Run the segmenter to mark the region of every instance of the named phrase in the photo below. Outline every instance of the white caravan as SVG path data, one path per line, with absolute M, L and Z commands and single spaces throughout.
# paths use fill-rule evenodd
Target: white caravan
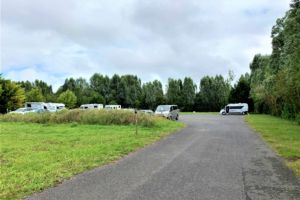
M 224 109 L 221 109 L 220 114 L 224 115 L 229 114 L 243 114 L 243 115 L 248 113 L 248 104 L 246 103 L 236 103 L 234 104 L 230 104 L 226 105 Z
M 43 111 L 47 111 L 54 112 L 59 111 L 63 109 L 65 109 L 65 104 L 61 103 L 53 103 L 37 102 L 26 102 L 25 104 L 25 108 L 28 109 L 29 109 L 41 112 Z
M 47 107 L 47 111 L 48 110 L 51 112 L 55 112 L 60 111 L 64 109 L 65 109 L 65 104 L 61 103 L 45 103 Z
M 84 104 L 80 106 L 80 109 L 103 109 L 103 104 Z
M 106 104 L 105 109 L 110 110 L 120 110 L 121 109 L 121 105 L 107 105 Z

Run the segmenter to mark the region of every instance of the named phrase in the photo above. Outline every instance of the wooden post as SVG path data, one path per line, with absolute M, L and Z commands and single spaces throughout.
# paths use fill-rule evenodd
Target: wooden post
M 137 125 L 138 127 L 138 122 L 137 109 L 135 109 L 135 123 L 136 127 L 135 132 L 136 136 L 138 133 L 138 129 Z

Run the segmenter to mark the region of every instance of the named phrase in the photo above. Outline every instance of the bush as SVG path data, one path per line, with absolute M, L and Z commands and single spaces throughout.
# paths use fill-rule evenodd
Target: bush
M 30 113 L 22 115 L 20 114 L 6 114 L 0 116 L 0 121 L 11 122 L 28 122 L 45 124 L 48 123 L 55 123 L 59 124 L 64 123 L 92 124 L 109 125 L 126 125 L 135 124 L 135 115 L 133 112 L 120 110 L 86 110 L 74 109 L 72 110 L 65 110 L 58 112 L 52 113 L 46 112 L 48 113 Z M 157 117 L 148 115 L 143 113 L 138 113 L 137 118 L 138 116 L 138 124 L 142 126 L 149 127 L 154 126 L 159 119 Z

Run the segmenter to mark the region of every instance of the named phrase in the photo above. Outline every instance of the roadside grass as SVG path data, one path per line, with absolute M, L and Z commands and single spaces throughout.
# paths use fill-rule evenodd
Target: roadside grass
M 181 115 L 217 115 L 220 113 L 216 112 L 180 112 Z
M 0 162 L 1 166 L 0 175 L 0 199 L 19 199 L 57 184 L 70 177 L 83 171 L 107 164 L 119 159 L 123 156 L 155 141 L 183 127 L 184 124 L 177 122 L 162 119 L 158 119 L 155 126 L 151 127 L 139 126 L 137 135 L 135 135 L 135 125 L 86 125 L 73 123 L 65 124 L 43 124 L 19 122 L 0 122 Z
M 291 168 L 300 179 L 300 126 L 295 122 L 290 121 L 286 120 L 276 117 L 268 115 L 264 115 L 252 114 L 245 117 L 246 122 L 261 135 L 264 140 L 271 145 L 272 149 L 276 152 L 282 157 L 284 158 L 289 168 Z

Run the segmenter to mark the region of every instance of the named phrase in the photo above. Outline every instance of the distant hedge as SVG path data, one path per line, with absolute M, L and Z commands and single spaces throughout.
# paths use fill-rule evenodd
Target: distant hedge
M 59 112 L 49 113 L 51 112 L 39 113 L 28 113 L 23 115 L 21 114 L 12 114 L 14 113 L 8 114 L 0 115 L 0 121 L 5 122 L 25 122 L 40 123 L 44 124 L 49 123 L 55 123 L 59 124 L 64 123 L 94 124 L 105 125 L 126 125 L 135 124 L 135 113 L 129 111 L 117 110 L 85 110 L 76 109 L 72 110 L 64 110 Z M 157 121 L 161 119 L 157 117 L 142 113 L 138 113 L 137 116 L 139 125 L 147 127 L 155 126 Z

